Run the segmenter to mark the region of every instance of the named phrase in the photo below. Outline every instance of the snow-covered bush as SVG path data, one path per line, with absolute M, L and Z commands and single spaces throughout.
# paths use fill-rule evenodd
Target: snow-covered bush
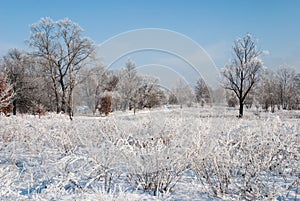
M 278 118 L 260 122 L 254 121 L 249 125 L 242 125 L 247 122 L 241 122 L 232 128 L 233 122 L 226 126 L 225 131 L 221 132 L 217 139 L 217 143 L 213 150 L 208 156 L 203 158 L 196 155 L 193 159 L 193 168 L 198 178 L 202 185 L 202 190 L 206 191 L 211 197 L 234 200 L 240 199 L 245 200 L 282 199 L 294 198 L 299 190 L 300 175 L 299 164 L 300 159 L 299 134 L 299 126 L 285 122 L 283 122 Z
M 38 115 L 40 117 L 46 115 L 46 108 L 41 104 L 39 104 L 35 103 L 35 106 L 33 108 L 33 113 L 34 115 Z
M 234 117 L 235 111 L 225 117 L 219 114 L 219 107 L 215 113 L 204 107 L 199 109 L 195 108 L 156 110 L 146 113 L 141 112 L 137 114 L 117 112 L 107 117 L 75 117 L 73 121 L 69 121 L 68 116 L 49 113 L 41 119 L 32 115 L 14 116 L 8 118 L 0 117 L 0 198 L 4 200 L 120 200 L 157 200 L 162 198 L 172 200 L 201 200 L 209 197 L 213 199 L 232 200 L 299 199 L 299 158 L 300 154 L 299 139 L 299 122 L 294 118 L 298 114 L 287 116 L 282 113 L 281 118 L 266 114 L 258 117 L 247 112 L 242 120 Z
M 176 125 L 176 119 L 161 117 L 158 116 L 152 117 L 148 117 L 143 120 L 138 120 L 135 125 L 135 127 L 131 127 L 125 131 L 128 135 L 124 145 L 123 152 L 126 158 L 126 176 L 128 184 L 134 189 L 142 190 L 145 192 L 149 192 L 154 195 L 158 195 L 160 193 L 167 193 L 172 192 L 175 186 L 181 178 L 187 166 L 185 160 L 186 156 L 184 153 L 184 139 L 179 140 L 181 131 L 181 123 L 177 122 Z

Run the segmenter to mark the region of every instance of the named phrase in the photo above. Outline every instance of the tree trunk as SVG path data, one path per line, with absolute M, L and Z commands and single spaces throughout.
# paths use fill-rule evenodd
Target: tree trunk
M 64 113 L 68 112 L 67 111 L 67 106 L 66 93 L 66 89 L 64 85 L 64 83 L 61 79 L 60 83 L 61 83 L 62 96 L 61 101 L 61 108 L 60 110 Z
M 69 75 L 70 81 L 69 92 L 68 97 L 67 110 L 70 120 L 73 120 L 73 91 L 75 87 L 75 78 L 73 76 L 73 70 L 70 66 L 69 71 Z
M 70 86 L 70 90 L 68 96 L 69 96 L 68 99 L 68 105 L 67 103 L 68 107 L 67 107 L 68 109 L 67 110 L 70 120 L 73 120 L 73 101 L 72 96 L 73 90 L 73 86 Z
M 57 90 L 55 88 L 55 93 L 56 107 L 56 111 L 58 115 L 60 112 L 59 102 L 59 98 Z
M 59 114 L 61 110 L 60 111 L 59 102 L 59 94 L 57 86 L 56 81 L 55 75 L 53 70 L 52 68 L 50 69 L 51 73 L 51 78 L 53 86 L 54 94 L 55 92 L 56 110 L 57 114 Z
M 17 101 L 15 100 L 13 100 L 13 115 L 16 115 L 17 111 Z
M 239 104 L 239 118 L 242 118 L 243 116 L 243 109 L 244 105 L 243 101 L 240 101 Z
M 61 105 L 61 109 L 60 110 L 64 113 L 68 112 L 67 111 L 67 104 L 65 92 L 63 89 L 62 92 L 63 90 L 62 94 Z

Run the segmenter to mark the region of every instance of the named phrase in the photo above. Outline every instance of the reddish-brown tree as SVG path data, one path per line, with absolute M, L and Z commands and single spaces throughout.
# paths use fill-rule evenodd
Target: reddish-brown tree
M 104 113 L 106 117 L 111 111 L 112 103 L 112 97 L 109 95 L 107 95 L 103 97 L 100 100 L 99 108 L 100 114 L 103 114 Z

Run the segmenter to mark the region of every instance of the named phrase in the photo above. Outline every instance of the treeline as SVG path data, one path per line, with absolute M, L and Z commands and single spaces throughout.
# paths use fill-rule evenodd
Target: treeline
M 43 18 L 30 27 L 30 36 L 26 43 L 30 46 L 30 51 L 24 51 L 16 49 L 11 49 L 6 55 L 1 58 L 0 65 L 0 71 L 2 75 L 3 89 L 1 96 L 4 99 L 1 111 L 6 114 L 12 109 L 12 114 L 23 113 L 45 114 L 45 111 L 69 114 L 71 120 L 75 111 L 82 112 L 99 112 L 107 115 L 109 112 L 119 110 L 132 110 L 135 112 L 139 109 L 156 107 L 168 104 L 175 104 L 191 106 L 195 101 L 195 97 L 199 98 L 191 87 L 186 83 L 179 81 L 176 87 L 170 90 L 159 86 L 159 81 L 157 78 L 138 74 L 135 63 L 129 60 L 118 70 L 113 71 L 98 64 L 95 52 L 96 48 L 92 40 L 83 36 L 83 31 L 79 25 L 67 19 L 55 21 L 49 18 Z M 9 100 L 4 93 L 9 91 Z M 5 89 L 6 86 L 9 90 Z
M 7 114 L 12 110 L 12 114 L 23 113 L 33 113 L 41 115 L 47 111 L 68 114 L 71 120 L 75 110 L 79 112 L 98 112 L 108 115 L 111 111 L 122 110 L 131 110 L 135 112 L 139 109 L 156 107 L 169 104 L 176 104 L 182 106 L 191 106 L 196 103 L 202 106 L 214 103 L 224 103 L 222 94 L 226 89 L 226 98 L 228 106 L 233 107 L 239 104 L 241 117 L 243 113 L 243 106 L 250 107 L 254 106 L 273 111 L 277 109 L 300 109 L 300 74 L 290 67 L 282 67 L 276 72 L 263 69 L 256 46 L 255 41 L 250 35 L 236 41 L 233 49 L 236 57 L 230 65 L 225 66 L 221 73 L 224 79 L 220 81 L 223 88 L 213 89 L 200 78 L 194 88 L 179 80 L 172 89 L 166 89 L 159 86 L 159 79 L 139 74 L 135 64 L 129 60 L 118 70 L 110 70 L 98 64 L 95 54 L 95 45 L 92 40 L 83 36 L 83 31 L 79 25 L 67 19 L 55 21 L 49 18 L 43 18 L 38 22 L 32 25 L 30 29 L 30 37 L 26 42 L 31 49 L 27 52 L 16 49 L 10 50 L 0 61 L 1 82 L 0 91 L 0 112 Z
M 97 64 L 95 56 L 95 45 L 92 40 L 83 36 L 83 31 L 79 25 L 67 19 L 55 21 L 49 18 L 42 18 L 40 21 L 32 25 L 30 29 L 31 30 L 30 37 L 27 42 L 33 51 L 28 52 L 12 49 L 1 59 L 0 66 L 0 70 L 3 75 L 2 81 L 9 84 L 13 91 L 13 97 L 10 101 L 6 101 L 3 108 L 13 108 L 13 114 L 19 113 L 33 113 L 36 111 L 51 111 L 67 113 L 71 119 L 77 106 L 85 106 L 94 111 L 98 109 L 102 112 L 106 114 L 112 110 L 140 109 L 146 107 L 153 107 L 162 104 L 164 97 L 164 93 L 158 86 L 158 80 L 154 78 L 140 75 L 137 73 L 135 64 L 129 60 L 120 71 L 111 71 Z M 1 97 L 5 96 L 3 91 Z
M 75 105 L 82 106 L 78 108 L 82 112 L 96 112 L 97 110 L 101 113 L 107 114 L 112 111 L 123 110 L 121 111 L 130 110 L 136 111 L 137 109 L 150 108 L 156 107 L 166 103 L 166 98 L 164 90 L 159 87 L 158 82 L 159 80 L 153 77 L 143 75 L 138 73 L 135 64 L 130 60 L 128 60 L 122 69 L 113 71 L 100 66 L 90 69 L 84 69 L 81 74 L 81 83 L 80 81 L 74 95 L 76 101 Z
M 76 77 L 72 91 L 71 93 L 70 78 L 66 72 L 63 77 L 51 73 L 42 65 L 34 54 L 13 49 L 4 56 L 1 62 L 2 81 L 3 85 L 2 88 L 9 87 L 10 99 L 6 98 L 4 108 L 13 105 L 13 114 L 20 113 L 34 113 L 38 110 L 42 110 L 60 113 L 61 112 L 67 112 L 72 118 L 74 108 L 80 112 L 94 112 L 98 111 L 107 115 L 109 112 L 117 110 L 134 110 L 159 106 L 166 104 L 167 100 L 164 90 L 159 87 L 157 78 L 142 75 L 137 72 L 135 64 L 129 60 L 125 63 L 124 67 L 117 71 L 113 71 L 101 66 L 95 65 L 94 67 L 90 64 L 76 73 Z M 4 96 L 4 93 L 0 96 Z
M 288 66 L 281 66 L 277 71 L 273 71 L 269 69 L 265 69 L 260 75 L 260 79 L 253 89 L 249 93 L 249 94 L 245 100 L 245 106 L 248 108 L 254 107 L 264 109 L 262 110 L 274 112 L 281 109 L 286 110 L 300 110 L 300 73 L 296 73 L 295 69 Z M 227 103 L 229 107 L 234 107 L 238 104 L 238 100 L 234 93 L 227 91 Z

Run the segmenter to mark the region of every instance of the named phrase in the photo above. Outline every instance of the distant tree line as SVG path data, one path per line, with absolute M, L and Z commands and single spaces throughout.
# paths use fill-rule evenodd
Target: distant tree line
M 135 64 L 130 60 L 126 63 L 124 68 L 119 71 L 111 71 L 95 63 L 95 46 L 91 39 L 82 36 L 83 31 L 79 25 L 67 19 L 55 21 L 49 18 L 43 18 L 31 26 L 30 38 L 27 42 L 33 51 L 27 52 L 16 49 L 10 50 L 6 55 L 1 58 L 0 66 L 0 70 L 3 74 L 3 82 L 11 86 L 14 97 L 11 96 L 9 101 L 4 101 L 6 108 L 8 102 L 13 111 L 13 114 L 22 113 L 35 113 L 43 108 L 48 111 L 60 113 L 61 112 L 68 114 L 72 120 L 75 107 L 85 106 L 94 111 L 98 110 L 106 115 L 113 110 L 134 110 L 154 107 L 162 104 L 164 99 L 164 93 L 158 86 L 158 80 L 154 78 L 138 75 Z M 1 94 L 3 100 L 7 95 Z
M 259 103 L 262 108 L 267 111 L 271 111 L 273 112 L 277 109 L 291 110 L 300 109 L 300 73 L 296 73 L 294 69 L 290 67 L 286 66 L 281 66 L 278 70 L 274 72 L 268 69 L 263 72 L 261 81 L 258 84 L 253 93 L 253 95 L 250 100 L 250 102 Z
M 281 66 L 278 70 L 274 71 L 270 69 L 265 69 L 262 73 L 259 81 L 256 85 L 250 92 L 248 96 L 245 100 L 245 106 L 248 108 L 254 107 L 263 109 L 265 111 L 269 111 L 274 112 L 281 109 L 286 110 L 300 110 L 300 73 L 296 73 L 294 69 L 290 67 L 286 66 Z M 227 91 L 226 95 L 227 99 L 227 103 L 229 107 L 234 107 L 238 104 L 238 100 L 234 94 Z
M 117 71 L 113 71 L 105 68 L 102 66 L 98 66 L 89 69 L 85 69 L 82 74 L 82 80 L 79 84 L 75 93 L 76 98 L 78 102 L 77 104 L 86 106 L 95 113 L 98 109 L 99 112 L 107 115 L 109 112 L 119 110 L 131 110 L 135 112 L 140 109 L 157 107 L 165 103 L 166 98 L 163 90 L 158 86 L 158 79 L 151 77 L 142 75 L 137 72 L 136 65 L 130 60 L 128 60 L 123 68 Z
M 222 85 L 227 91 L 227 100 L 228 106 L 233 107 L 238 104 L 239 106 L 239 117 L 243 117 L 243 109 L 245 105 L 248 109 L 254 104 L 257 108 L 261 107 L 267 111 L 270 109 L 274 113 L 275 106 L 279 109 L 300 109 L 300 73 L 296 74 L 295 70 L 289 67 L 285 66 L 282 67 L 275 73 L 263 67 L 263 63 L 260 57 L 261 51 L 258 50 L 255 39 L 249 34 L 236 40 L 233 46 L 233 58 L 230 64 L 225 66 L 221 72 L 222 78 Z
M 43 18 L 31 26 L 31 32 L 27 44 L 31 47 L 31 51 L 27 52 L 16 49 L 10 50 L 0 61 L 1 80 L 0 93 L 0 112 L 7 113 L 11 110 L 14 115 L 18 113 L 26 113 L 43 114 L 48 111 L 68 114 L 71 120 L 75 111 L 99 113 L 106 115 L 113 111 L 120 110 L 132 110 L 134 113 L 145 108 L 151 108 L 169 104 L 176 104 L 181 107 L 186 106 L 190 107 L 194 104 L 198 104 L 203 107 L 220 101 L 222 89 L 213 89 L 207 85 L 204 79 L 200 77 L 193 89 L 190 85 L 179 80 L 175 86 L 169 90 L 164 89 L 159 86 L 159 79 L 139 74 L 134 61 L 128 60 L 122 69 L 113 71 L 97 64 L 95 56 L 95 46 L 92 40 L 83 36 L 83 31 L 79 25 L 67 19 L 55 21 L 49 18 Z M 236 40 L 233 47 L 233 61 L 221 71 L 222 78 L 221 82 L 226 91 L 227 104 L 230 108 L 239 105 L 239 116 L 242 117 L 244 105 L 248 108 L 253 106 L 262 108 L 273 112 L 277 109 L 300 109 L 300 74 L 288 66 L 283 66 L 276 72 L 264 69 L 260 56 L 260 52 L 256 46 L 256 41 L 248 34 L 244 37 Z
M 57 74 L 53 74 L 40 62 L 40 58 L 34 54 L 13 49 L 1 59 L 2 82 L 7 84 L 2 87 L 4 91 L 1 97 L 5 98 L 4 92 L 7 92 L 6 87 L 10 86 L 9 91 L 13 94 L 8 101 L 7 97 L 3 107 L 7 107 L 8 103 L 13 106 L 13 114 L 22 113 L 34 113 L 42 108 L 48 111 L 60 113 L 61 112 L 67 112 L 72 118 L 75 107 L 79 109 L 84 106 L 90 111 L 94 112 L 98 111 L 106 115 L 112 111 L 121 110 L 132 110 L 135 112 L 140 109 L 157 107 L 167 103 L 165 91 L 160 88 L 158 84 L 158 79 L 151 77 L 142 75 L 137 72 L 135 64 L 128 59 L 123 69 L 117 71 L 113 71 L 97 65 L 84 68 L 76 73 L 75 83 L 72 90 L 69 74 L 63 72 L 64 78 Z

